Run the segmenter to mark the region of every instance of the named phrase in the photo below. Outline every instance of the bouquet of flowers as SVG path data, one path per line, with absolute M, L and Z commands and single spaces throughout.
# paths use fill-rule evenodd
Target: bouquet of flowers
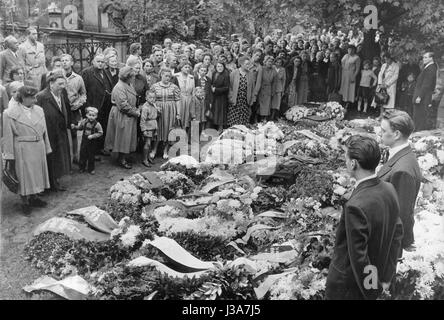
M 110 188 L 111 200 L 125 204 L 137 206 L 136 205 L 140 204 L 141 196 L 141 190 L 135 186 L 128 180 L 124 180 L 118 182 Z
M 286 119 L 291 121 L 295 122 L 302 119 L 307 117 L 307 116 L 311 115 L 311 110 L 303 106 L 295 106 L 291 108 L 285 113 L 285 115 Z
M 284 134 L 280 128 L 273 122 L 268 122 L 264 124 L 260 123 L 258 125 L 257 132 L 258 134 L 262 134 L 268 139 L 270 139 L 279 141 L 283 139 L 284 138 Z
M 328 171 L 333 177 L 333 194 L 331 200 L 331 204 L 336 207 L 340 207 L 345 201 L 344 196 L 352 191 L 356 180 L 350 178 L 346 173 L 342 172 L 336 172 Z
M 418 157 L 418 162 L 423 172 L 424 176 L 429 179 L 431 175 L 443 176 L 444 154 L 444 142 L 440 138 L 433 136 L 427 136 L 421 138 L 413 143 L 413 148 Z
M 325 106 L 325 112 L 328 117 L 331 118 L 338 120 L 343 120 L 344 118 L 344 114 L 345 110 L 340 103 L 336 102 L 327 102 Z

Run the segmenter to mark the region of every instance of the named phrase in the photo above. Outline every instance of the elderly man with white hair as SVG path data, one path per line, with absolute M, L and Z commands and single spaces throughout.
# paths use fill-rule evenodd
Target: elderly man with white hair
M 0 84 L 5 84 L 8 80 L 10 71 L 15 67 L 23 67 L 23 62 L 17 52 L 18 50 L 18 42 L 16 38 L 12 36 L 9 36 L 4 39 L 4 43 L 6 48 L 4 51 L 0 52 Z
M 87 94 L 86 107 L 96 107 L 99 111 L 97 120 L 101 125 L 105 133 L 106 132 L 109 114 L 111 109 L 111 104 L 112 80 L 109 73 L 105 72 L 105 58 L 103 54 L 97 54 L 93 61 L 93 66 L 87 68 L 82 72 L 82 76 L 85 86 L 87 89 Z M 109 155 L 109 153 L 103 150 L 104 140 L 100 138 L 99 143 L 99 149 L 102 155 Z

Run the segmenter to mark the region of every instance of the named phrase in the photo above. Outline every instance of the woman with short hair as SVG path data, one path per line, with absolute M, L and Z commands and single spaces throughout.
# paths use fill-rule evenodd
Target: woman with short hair
M 359 57 L 356 53 L 357 51 L 355 46 L 349 44 L 348 49 L 348 53 L 343 57 L 341 62 L 342 64 L 341 76 L 342 74 L 341 82 L 341 86 L 340 93 L 342 96 L 344 102 L 346 102 L 346 108 L 348 109 L 351 103 L 354 103 L 356 98 L 355 94 L 356 86 L 356 77 L 360 71 L 360 67 L 361 61 Z
M 181 96 L 181 107 L 179 113 L 181 120 L 183 128 L 187 130 L 187 132 L 191 124 L 190 113 L 191 106 L 193 99 L 193 93 L 195 88 L 195 84 L 194 77 L 191 75 L 192 69 L 191 63 L 189 61 L 185 61 L 180 64 L 178 68 L 180 71 L 176 76 L 178 86 L 180 90 Z
M 113 105 L 109 117 L 105 141 L 105 149 L 118 153 L 118 162 L 123 168 L 130 169 L 133 167 L 128 162 L 128 155 L 132 152 L 136 151 L 137 145 L 137 121 L 140 116 L 140 111 L 137 105 L 137 94 L 132 85 L 136 74 L 132 67 L 126 66 L 119 70 L 119 81 L 112 91 L 111 97 Z
M 11 175 L 16 176 L 19 183 L 19 193 L 22 199 L 22 210 L 25 215 L 29 215 L 33 207 L 45 207 L 47 203 L 38 198 L 38 194 L 50 188 L 50 183 L 46 156 L 52 151 L 48 137 L 44 111 L 42 108 L 36 105 L 36 99 L 37 89 L 28 86 L 24 86 L 19 89 L 17 97 L 17 103 L 5 110 L 3 114 L 3 129 L 4 133 L 3 142 L 3 158 L 7 163 L 6 167 L 9 171 Z
M 160 110 L 160 116 L 158 120 L 158 137 L 150 157 L 152 159 L 156 155 L 159 142 L 163 142 L 164 147 L 163 154 L 163 159 L 168 159 L 169 144 L 168 137 L 170 130 L 173 129 L 176 119 L 180 119 L 179 111 L 181 108 L 181 94 L 178 86 L 171 82 L 171 78 L 173 77 L 171 70 L 168 68 L 161 68 L 160 73 L 161 81 L 153 85 L 150 89 L 156 93 L 156 105 Z

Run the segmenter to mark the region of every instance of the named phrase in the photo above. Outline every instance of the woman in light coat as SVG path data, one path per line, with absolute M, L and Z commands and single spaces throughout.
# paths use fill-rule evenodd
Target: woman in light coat
M 380 71 L 378 75 L 378 84 L 376 90 L 377 93 L 382 89 L 386 89 L 389 97 L 387 104 L 381 106 L 382 108 L 387 109 L 392 109 L 395 107 L 396 91 L 397 83 L 399 72 L 399 66 L 393 59 L 389 53 L 386 53 L 382 56 L 385 62 L 382 66 Z M 375 100 L 372 104 L 372 106 L 376 106 Z M 385 110 L 381 109 L 381 113 Z
M 340 93 L 343 97 L 343 101 L 346 102 L 346 108 L 349 108 L 350 104 L 355 102 L 356 96 L 355 97 L 356 83 L 356 78 L 360 70 L 361 61 L 359 57 L 356 53 L 356 47 L 351 44 L 348 48 L 348 52 L 342 59 L 342 73 Z
M 13 176 L 16 176 L 19 183 L 19 193 L 23 200 L 22 209 L 24 214 L 29 216 L 32 207 L 45 207 L 47 204 L 36 196 L 45 190 L 50 188 L 50 183 L 47 164 L 47 155 L 52 151 L 48 137 L 44 112 L 42 108 L 35 105 L 36 101 L 35 97 L 37 90 L 32 87 L 24 86 L 19 89 L 17 103 L 5 110 L 3 116 L 3 158 L 7 163 L 6 167 Z
M 137 121 L 140 116 L 140 111 L 136 104 L 137 102 L 137 94 L 132 85 L 135 78 L 135 71 L 130 67 L 126 66 L 119 70 L 119 81 L 112 91 L 111 97 L 113 105 L 109 116 L 105 142 L 105 148 L 114 152 L 119 153 L 118 161 L 121 166 L 127 169 L 131 169 L 132 167 L 127 160 L 128 155 L 132 152 L 136 151 L 137 145 Z

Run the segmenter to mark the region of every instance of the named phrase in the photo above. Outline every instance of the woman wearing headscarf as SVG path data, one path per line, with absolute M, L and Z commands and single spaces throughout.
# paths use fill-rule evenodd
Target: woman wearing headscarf
M 112 150 L 112 152 L 118 153 L 118 162 L 123 168 L 130 169 L 133 167 L 128 162 L 128 155 L 132 152 L 136 151 L 137 145 L 137 121 L 140 116 L 140 111 L 137 105 L 137 94 L 132 85 L 135 79 L 135 71 L 130 66 L 126 66 L 119 70 L 119 81 L 112 91 L 111 97 L 113 105 L 109 117 L 105 141 L 105 149 Z
M 36 105 L 36 97 L 37 90 L 32 87 L 24 86 L 19 89 L 17 98 L 18 102 L 7 109 L 3 115 L 3 129 L 4 133 L 3 142 L 3 157 L 7 163 L 6 167 L 13 176 L 16 176 L 19 183 L 19 193 L 22 199 L 22 210 L 25 215 L 29 215 L 33 207 L 45 207 L 47 203 L 38 198 L 38 194 L 50 188 L 50 183 L 47 162 L 47 155 L 52 151 L 48 137 L 44 112 L 42 108 Z

